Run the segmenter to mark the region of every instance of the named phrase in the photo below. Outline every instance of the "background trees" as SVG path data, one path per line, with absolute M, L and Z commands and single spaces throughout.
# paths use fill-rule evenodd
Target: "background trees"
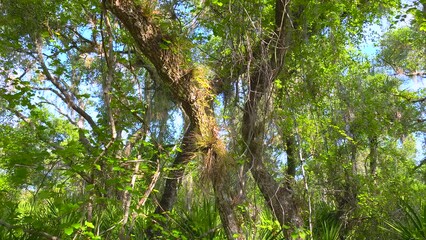
M 424 60 L 423 56 L 424 13 L 421 3 L 415 3 L 407 10 L 415 16 L 409 27 L 390 30 L 380 42 L 380 51 L 375 61 L 368 60 L 359 49 L 365 35 L 364 27 L 385 22 L 396 11 L 403 11 L 398 1 L 333 1 L 167 1 L 31 1 L 1 1 L 1 112 L 0 169 L 4 204 L 1 208 L 0 233 L 6 239 L 62 238 L 123 239 L 163 238 L 193 239 L 327 238 L 393 238 L 398 235 L 397 226 L 404 226 L 406 217 L 400 209 L 409 209 L 408 214 L 417 214 L 424 191 L 425 172 L 420 155 L 416 153 L 424 132 L 424 91 L 421 87 L 406 89 L 400 73 L 418 80 L 417 86 L 423 86 Z

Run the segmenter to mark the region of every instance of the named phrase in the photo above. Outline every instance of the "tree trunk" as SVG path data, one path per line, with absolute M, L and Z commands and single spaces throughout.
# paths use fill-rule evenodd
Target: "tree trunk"
M 262 193 L 269 207 L 278 221 L 280 222 L 281 226 L 301 227 L 303 224 L 299 209 L 295 201 L 294 196 L 288 181 L 282 184 L 278 183 L 268 171 L 264 163 L 263 144 L 263 127 L 260 123 L 256 124 L 257 115 L 257 111 L 254 110 L 261 99 L 252 98 L 246 102 L 244 115 L 243 118 L 243 130 L 242 135 L 248 150 L 247 156 L 249 160 L 247 163 L 247 169 L 250 169 L 254 179 Z M 254 93 L 258 91 L 250 91 Z
M 275 46 L 271 49 L 266 46 L 260 46 L 260 53 L 256 56 L 259 63 L 257 68 L 251 74 L 249 80 L 249 93 L 244 107 L 244 111 L 242 123 L 242 136 L 247 149 L 246 154 L 249 161 L 246 162 L 246 170 L 250 169 L 251 172 L 269 207 L 282 226 L 288 226 L 292 228 L 286 231 L 287 238 L 295 228 L 302 227 L 303 221 L 300 215 L 300 211 L 296 202 L 292 191 L 289 182 L 279 183 L 274 178 L 269 172 L 264 162 L 264 149 L 263 151 L 265 130 L 262 118 L 268 112 L 260 112 L 268 108 L 266 99 L 272 95 L 272 83 L 281 70 L 284 63 L 284 57 L 290 41 L 290 34 L 286 31 L 290 30 L 289 23 L 286 19 L 289 14 L 288 10 L 289 0 L 276 0 L 275 12 L 276 38 L 268 40 Z
M 223 165 L 221 161 L 225 159 L 223 149 L 215 147 L 223 145 L 217 134 L 217 124 L 210 103 L 213 98 L 212 88 L 205 75 L 205 71 L 200 67 L 195 67 L 187 61 L 185 55 L 176 43 L 177 39 L 164 33 L 158 25 L 151 19 L 152 11 L 145 6 L 143 8 L 131 0 L 106 0 L 106 7 L 121 21 L 132 36 L 141 53 L 151 61 L 164 84 L 171 92 L 174 101 L 180 103 L 189 120 L 189 127 L 184 137 L 182 145 L 182 151 L 176 158 L 173 165 L 179 166 L 177 170 L 171 171 L 159 206 L 155 212 L 164 212 L 171 209 L 176 199 L 177 193 L 178 181 L 184 173 L 185 165 L 199 152 L 206 156 L 206 161 L 211 163 L 213 168 Z M 216 195 L 216 202 L 220 211 L 221 220 L 227 236 L 231 238 L 236 234 L 242 236 L 240 226 L 229 198 L 224 190 L 225 185 L 216 186 L 217 181 L 212 181 Z M 182 42 L 185 36 L 178 40 Z
M 376 136 L 369 138 L 370 146 L 370 152 L 369 156 L 370 160 L 370 173 L 373 178 L 376 174 L 376 170 L 378 162 L 378 140 Z
M 172 165 L 172 169 L 168 175 L 163 193 L 160 202 L 155 211 L 155 213 L 163 213 L 171 210 L 173 206 L 177 199 L 177 195 L 178 187 L 180 181 L 184 175 L 185 167 L 188 162 L 195 156 L 194 154 L 196 150 L 194 147 L 196 145 L 194 136 L 195 130 L 191 124 L 184 135 L 181 146 L 181 152 L 178 153 Z
M 295 140 L 293 136 L 285 136 L 286 149 L 287 161 L 287 170 L 286 172 L 288 176 L 288 180 L 290 181 L 294 180 L 296 173 L 297 162 L 295 150 Z

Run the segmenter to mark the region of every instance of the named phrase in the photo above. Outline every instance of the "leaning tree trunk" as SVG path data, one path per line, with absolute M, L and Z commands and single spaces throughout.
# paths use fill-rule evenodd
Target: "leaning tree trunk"
M 266 79 L 271 76 L 263 76 L 260 72 L 257 79 L 250 82 L 250 91 L 248 100 L 246 101 L 244 109 L 242 135 L 248 150 L 246 154 L 249 160 L 246 163 L 246 169 L 250 169 L 253 176 L 269 207 L 282 226 L 301 227 L 303 223 L 298 206 L 295 200 L 293 192 L 290 185 L 290 180 L 283 183 L 278 183 L 269 172 L 265 165 L 263 142 L 265 130 L 262 121 L 258 121 L 261 117 L 258 110 L 262 107 L 262 96 L 270 93 L 270 83 L 264 83 L 272 81 Z M 288 234 L 293 230 L 289 230 Z M 259 86 L 260 83 L 264 86 Z
M 264 106 L 269 101 L 266 99 L 272 95 L 272 84 L 282 68 L 286 51 L 290 42 L 288 30 L 290 29 L 289 22 L 286 20 L 289 15 L 288 10 L 289 0 L 276 0 L 275 13 L 275 22 L 276 30 L 273 37 L 262 42 L 261 44 L 268 43 L 259 47 L 260 51 L 255 56 L 258 62 L 257 69 L 253 69 L 248 81 L 249 91 L 244 108 L 244 112 L 242 122 L 242 135 L 246 148 L 245 152 L 248 159 L 245 169 L 251 171 L 253 177 L 273 214 L 282 226 L 290 226 L 294 228 L 302 227 L 303 222 L 289 181 L 282 183 L 277 182 L 269 172 L 265 164 L 264 144 L 265 128 L 261 117 L 268 113 L 260 111 L 268 108 Z M 286 233 L 288 237 L 293 230 L 290 229 Z
M 182 153 L 178 154 L 174 162 L 176 170 L 171 171 L 159 206 L 156 211 L 162 213 L 170 210 L 176 200 L 178 183 L 184 173 L 185 165 L 199 152 L 203 154 L 214 169 L 221 169 L 222 162 L 225 158 L 224 148 L 218 147 L 223 145 L 217 134 L 217 124 L 210 103 L 212 99 L 212 90 L 210 84 L 207 80 L 203 68 L 195 67 L 187 61 L 180 45 L 176 45 L 177 39 L 164 33 L 151 17 L 153 10 L 146 6 L 138 6 L 133 0 L 106 0 L 106 6 L 123 24 L 130 33 L 140 51 L 154 66 L 164 84 L 171 92 L 174 101 L 180 103 L 189 120 L 189 126 L 182 143 Z M 211 178 L 216 195 L 216 202 L 220 211 L 220 216 L 226 233 L 229 239 L 233 238 L 236 234 L 242 236 L 240 226 L 231 203 L 231 199 L 225 190 L 227 186 Z M 180 42 L 185 41 L 185 36 L 181 36 Z

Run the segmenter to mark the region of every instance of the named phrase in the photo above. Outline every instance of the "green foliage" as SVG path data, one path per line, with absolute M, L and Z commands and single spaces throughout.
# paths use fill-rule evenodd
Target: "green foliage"
M 339 239 L 342 234 L 342 225 L 339 216 L 338 212 L 333 207 L 328 205 L 324 203 L 319 203 L 316 207 L 315 213 L 314 224 L 315 228 L 314 229 L 313 235 L 315 238 L 322 239 L 335 240 Z
M 426 60 L 424 56 L 425 50 L 425 34 L 409 27 L 405 27 L 403 28 L 397 29 L 387 33 L 381 42 L 382 48 L 379 58 L 387 65 L 390 65 L 394 69 L 397 74 L 404 74 L 406 73 L 411 74 L 426 69 Z
M 259 223 L 255 225 L 254 229 L 249 228 L 250 232 L 247 238 L 250 239 L 260 239 L 264 240 L 273 239 L 285 239 L 284 232 L 283 234 L 283 229 L 280 225 L 278 221 L 274 220 L 272 216 L 269 212 L 265 212 L 260 215 Z
M 182 228 L 182 234 L 189 239 L 217 239 L 220 237 L 219 216 L 215 204 L 211 201 L 205 200 L 199 203 L 192 203 L 189 209 L 182 209 L 181 211 L 177 210 L 176 213 L 176 218 L 173 217 L 176 223 L 178 223 L 178 228 Z
M 402 201 L 402 203 L 400 206 L 402 211 L 404 215 L 403 218 L 398 221 L 386 222 L 389 231 L 395 232 L 401 239 L 409 240 L 410 239 L 426 239 L 426 206 L 422 202 L 416 206 L 411 205 L 406 201 Z
M 416 168 L 416 145 L 420 134 L 425 132 L 424 118 L 425 110 L 424 91 L 403 90 L 401 75 L 389 75 L 389 68 L 418 80 L 426 68 L 425 16 L 418 6 L 408 6 L 415 19 L 410 26 L 389 30 L 380 42 L 379 62 L 371 62 L 357 50 L 364 39 L 364 29 L 372 23 L 382 23 L 379 19 L 390 18 L 401 9 L 397 0 L 367 1 L 323 1 L 307 0 L 289 1 L 286 12 L 284 43 L 276 42 L 278 33 L 275 24 L 275 1 L 193 0 L 185 1 L 135 1 L 152 24 L 157 24 L 163 35 L 158 37 L 161 58 L 171 62 L 166 53 L 183 54 L 187 65 L 203 66 L 190 97 L 191 101 L 207 93 L 215 101 L 196 108 L 215 116 L 218 124 L 214 132 L 226 145 L 221 151 L 240 168 L 246 161 L 247 144 L 241 140 L 241 130 L 253 126 L 242 126 L 243 111 L 255 73 L 269 73 L 278 52 L 285 49 L 284 66 L 271 73 L 273 85 L 267 97 L 260 100 L 257 123 L 263 131 L 261 140 L 262 162 L 279 186 L 288 186 L 295 198 L 305 225 L 301 230 L 279 225 L 265 202 L 265 198 L 243 168 L 238 173 L 230 163 L 226 168 L 241 188 L 231 189 L 244 199 L 229 199 L 238 215 L 245 236 L 234 236 L 249 239 L 392 239 L 398 236 L 404 239 L 425 239 L 425 205 L 399 204 L 397 196 L 406 199 L 421 200 L 426 190 L 424 168 Z M 202 157 L 212 140 L 199 143 L 199 156 L 177 166 L 171 165 L 178 156 L 186 156 L 180 145 L 182 132 L 194 126 L 186 115 L 181 112 L 189 107 L 176 100 L 174 86 L 165 86 L 157 64 L 135 47 L 135 40 L 113 13 L 104 9 L 103 1 L 79 0 L 70 1 L 6 0 L 0 3 L 0 219 L 0 239 L 42 239 L 43 232 L 64 239 L 222 239 L 225 235 L 211 186 L 201 179 Z M 172 211 L 161 214 L 154 213 L 171 173 L 177 170 L 185 171 L 184 177 L 178 179 L 179 191 Z M 290 153 L 295 160 L 294 177 L 288 174 Z M 308 231 L 311 217 L 313 230 Z M 385 220 L 388 224 L 379 228 Z

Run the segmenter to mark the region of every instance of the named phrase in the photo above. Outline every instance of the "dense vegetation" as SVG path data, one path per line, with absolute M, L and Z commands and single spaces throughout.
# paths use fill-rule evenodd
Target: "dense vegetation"
M 426 160 L 422 149 L 425 145 L 426 9 L 426 1 L 369 0 L 255 0 L 245 1 L 215 0 L 0 0 L 0 239 L 399 239 L 426 239 Z

